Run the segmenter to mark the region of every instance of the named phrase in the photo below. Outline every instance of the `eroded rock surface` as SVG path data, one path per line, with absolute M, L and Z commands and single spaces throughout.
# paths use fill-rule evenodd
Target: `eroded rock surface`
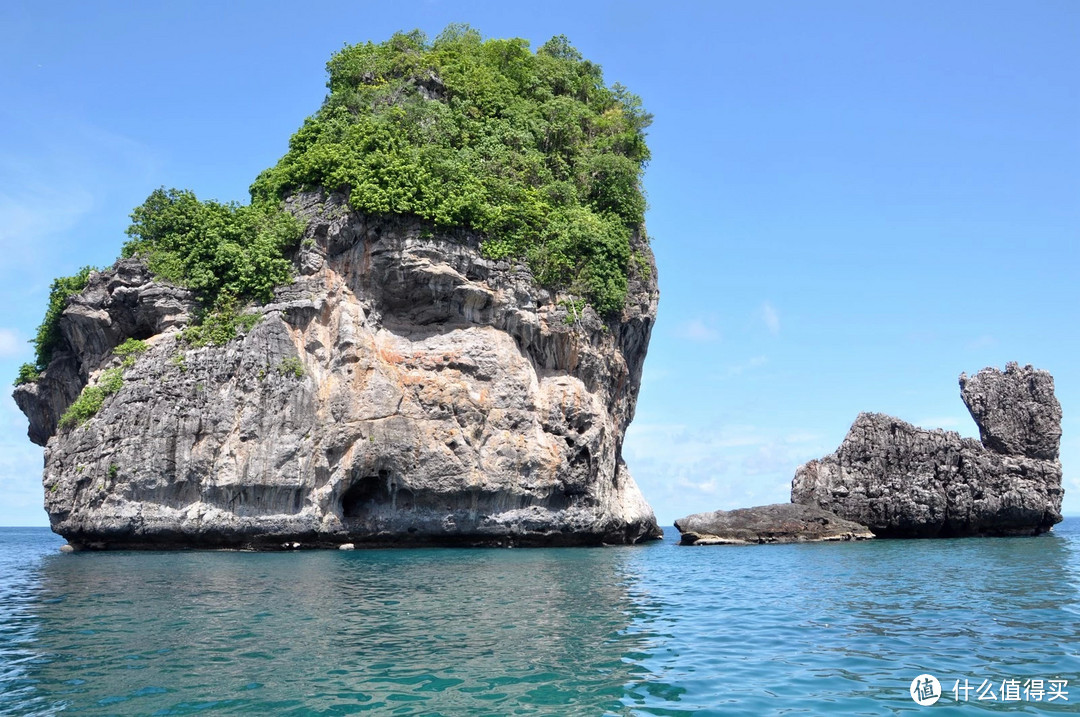
M 384 544 L 562 544 L 629 543 L 661 537 L 653 514 L 621 460 L 622 437 L 632 417 L 657 302 L 656 273 L 646 241 L 633 242 L 651 268 L 632 279 L 623 316 L 606 323 L 590 309 L 575 311 L 535 284 L 524 266 L 481 258 L 477 236 L 464 232 L 442 233 L 421 222 L 399 217 L 372 218 L 350 212 L 340 198 L 310 193 L 292 198 L 291 210 L 309 221 L 294 282 L 278 289 L 273 303 L 251 309 L 262 317 L 251 330 L 224 346 L 192 349 L 178 339 L 195 305 L 186 291 L 154 282 L 138 261 L 127 260 L 92 278 L 87 290 L 71 302 L 61 321 L 66 344 L 37 384 L 17 388 L 15 399 L 30 419 L 30 438 L 45 445 L 45 502 L 54 530 L 81 547 L 244 546 L 261 547 Z M 57 419 L 85 385 L 120 363 L 110 350 L 129 336 L 146 339 L 151 348 L 123 373 L 124 386 L 83 426 L 56 431 Z
M 761 506 L 750 508 L 694 514 L 676 521 L 675 525 L 681 534 L 681 543 L 685 545 L 738 545 L 772 543 L 827 542 L 860 540 L 874 538 L 873 533 L 865 526 L 842 518 L 819 507 L 789 503 Z
M 891 537 L 938 537 L 976 535 L 1025 535 L 1045 532 L 1062 519 L 1060 508 L 1063 496 L 1062 471 L 1059 456 L 1061 408 L 1055 397 L 1053 378 L 1048 372 L 1009 363 L 1004 372 L 987 367 L 972 377 L 960 376 L 961 395 L 980 431 L 981 442 L 964 438 L 951 431 L 922 429 L 886 414 L 860 413 L 840 447 L 829 456 L 803 464 L 797 471 L 792 484 L 792 502 L 818 506 L 870 527 L 876 535 Z
M 111 271 L 91 274 L 86 289 L 70 299 L 59 328 L 63 339 L 48 368 L 38 381 L 18 386 L 12 396 L 29 421 L 28 435 L 31 441 L 43 447 L 56 430 L 58 420 L 65 410 L 77 397 L 91 374 L 109 358 L 114 347 L 128 338 L 143 339 L 187 324 L 195 307 L 194 297 L 188 290 L 153 281 L 149 271 L 141 261 L 130 259 L 117 262 Z

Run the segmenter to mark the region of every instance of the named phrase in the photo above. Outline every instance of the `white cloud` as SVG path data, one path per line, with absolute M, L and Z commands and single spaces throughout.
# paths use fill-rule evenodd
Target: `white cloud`
M 698 493 L 711 496 L 717 493 L 718 486 L 715 478 L 711 478 L 699 482 L 695 482 L 685 477 L 680 477 L 677 482 L 680 487 L 688 489 Z
M 56 190 L 27 184 L 16 194 L 0 193 L 0 246 L 9 257 L 11 252 L 22 254 L 34 249 L 44 238 L 64 232 L 75 226 L 79 219 L 93 208 L 93 200 L 89 192 L 74 186 Z
M 766 301 L 761 305 L 760 314 L 762 319 L 770 333 L 776 337 L 780 331 L 780 319 L 777 310 L 772 306 L 770 302 Z
M 0 328 L 0 358 L 5 358 L 16 357 L 29 352 L 28 343 L 22 339 L 16 331 L 11 329 Z
M 755 356 L 746 361 L 739 363 L 726 366 L 720 375 L 721 378 L 733 378 L 766 364 L 768 360 L 766 356 Z
M 760 446 L 743 460 L 742 465 L 743 472 L 748 476 L 768 475 L 779 473 L 791 467 L 790 451 L 781 446 L 771 445 L 769 446 Z
M 695 318 L 680 325 L 676 330 L 677 336 L 686 339 L 697 342 L 710 342 L 718 340 L 720 337 L 719 331 L 709 325 L 703 320 L 699 318 Z
M 796 468 L 804 462 L 827 453 L 816 434 L 801 432 L 773 433 L 757 426 L 742 424 L 728 424 L 699 427 L 689 423 L 660 423 L 634 422 L 628 429 L 623 447 L 624 455 L 631 472 L 663 524 L 668 525 L 675 519 L 693 513 L 722 509 L 728 509 L 788 501 L 790 497 L 790 482 Z

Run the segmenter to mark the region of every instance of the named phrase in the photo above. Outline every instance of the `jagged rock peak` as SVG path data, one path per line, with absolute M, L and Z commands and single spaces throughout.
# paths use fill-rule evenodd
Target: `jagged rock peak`
M 791 502 L 820 506 L 844 518 L 868 525 L 878 537 L 938 537 L 972 535 L 1015 535 L 1044 533 L 1062 519 L 1060 509 L 1063 496 L 1061 463 L 1057 460 L 1060 435 L 1061 408 L 1053 394 L 1053 379 L 1048 372 L 1010 363 L 1004 372 L 988 367 L 971 378 L 959 377 L 963 398 L 980 428 L 983 443 L 961 437 L 953 431 L 923 429 L 885 414 L 860 413 L 839 448 L 832 454 L 799 467 L 792 482 Z
M 959 380 L 963 400 L 979 429 L 982 444 L 988 449 L 1006 455 L 1022 455 L 1032 458 L 1050 460 L 1058 459 L 1061 434 L 1062 409 L 1054 393 L 1054 379 L 1048 371 L 1034 369 L 1030 364 L 1020 368 L 1016 362 L 1010 362 L 1003 373 L 995 368 L 986 368 L 971 377 L 961 374 Z

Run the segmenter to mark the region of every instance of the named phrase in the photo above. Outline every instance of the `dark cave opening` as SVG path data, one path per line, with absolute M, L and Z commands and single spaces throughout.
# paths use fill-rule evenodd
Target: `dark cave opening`
M 391 497 L 387 479 L 385 475 L 361 477 L 342 495 L 342 518 L 360 518 L 371 504 L 384 504 L 390 502 Z
M 135 331 L 131 334 L 130 338 L 138 340 L 146 340 L 157 334 L 152 327 L 141 325 L 136 327 Z

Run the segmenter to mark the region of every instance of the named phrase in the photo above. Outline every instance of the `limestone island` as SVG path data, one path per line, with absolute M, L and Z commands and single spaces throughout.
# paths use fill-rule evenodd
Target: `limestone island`
M 962 398 L 979 429 L 980 441 L 960 437 L 956 432 L 924 429 L 884 414 L 860 413 L 837 451 L 798 467 L 792 485 L 790 507 L 782 505 L 692 515 L 675 522 L 685 544 L 701 545 L 859 539 L 863 537 L 915 538 L 1032 535 L 1043 533 L 1062 520 L 1062 468 L 1059 458 L 1062 411 L 1054 393 L 1054 378 L 1047 372 L 1009 362 L 1004 371 L 987 367 L 971 377 L 961 374 L 959 380 Z
M 57 279 L 35 341 L 36 361 L 21 368 L 14 398 L 29 420 L 30 440 L 45 447 L 45 505 L 53 528 L 75 549 L 356 547 L 411 545 L 576 545 L 638 542 L 663 536 L 622 458 L 622 441 L 633 415 L 658 299 L 657 272 L 643 224 L 642 169 L 649 156 L 643 136 L 651 118 L 624 86 L 605 84 L 600 70 L 559 36 L 533 52 L 524 40 L 486 40 L 469 27 L 451 26 L 431 42 L 418 32 L 400 33 L 384 43 L 347 46 L 328 62 L 329 92 L 321 108 L 292 137 L 287 155 L 253 182 L 249 206 L 199 200 L 189 191 L 157 189 L 135 212 L 121 258 L 110 268 Z

